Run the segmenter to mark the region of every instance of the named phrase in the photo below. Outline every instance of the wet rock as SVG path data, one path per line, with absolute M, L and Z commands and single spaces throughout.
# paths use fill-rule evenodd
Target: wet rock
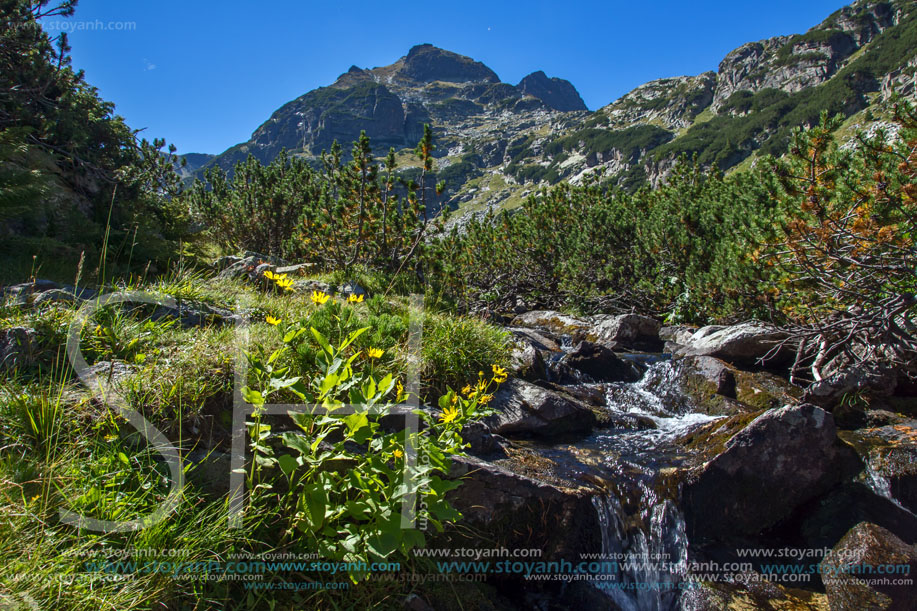
M 609 382 L 613 381 L 632 382 L 639 380 L 642 374 L 638 367 L 632 362 L 621 359 L 611 350 L 603 345 L 587 341 L 582 341 L 563 359 L 567 365 L 587 375 L 596 382 Z
M 575 434 L 588 434 L 596 424 L 596 416 L 592 409 L 568 396 L 540 387 L 529 382 L 513 378 L 503 384 L 494 396 L 491 406 L 496 410 L 495 414 L 489 417 L 485 421 L 492 431 L 505 436 L 521 435 L 547 438 Z
M 542 559 L 579 558 L 580 553 L 601 552 L 601 537 L 597 536 L 600 528 L 597 514 L 591 500 L 595 493 L 585 488 L 571 488 L 546 483 L 537 479 L 516 473 L 495 464 L 472 457 L 454 458 L 449 477 L 462 480 L 462 485 L 447 494 L 447 499 L 463 514 L 462 529 L 452 533 L 453 544 L 465 547 L 505 548 L 509 549 L 534 548 L 544 550 Z
M 501 458 L 507 456 L 502 446 L 508 442 L 500 436 L 493 434 L 488 426 L 481 422 L 471 422 L 463 427 L 461 434 L 462 440 L 470 446 L 466 450 L 471 454 L 481 457 L 499 457 Z
M 905 543 L 886 529 L 864 521 L 851 529 L 838 543 L 821 563 L 822 578 L 831 609 L 847 610 L 874 609 L 907 611 L 917 608 L 917 590 L 912 583 L 894 583 L 903 577 L 912 579 L 917 572 L 917 547 Z M 889 567 L 902 571 L 890 575 L 885 573 Z
M 784 379 L 767 371 L 744 371 L 710 356 L 692 356 L 679 359 L 674 365 L 679 390 L 690 400 L 695 411 L 711 415 L 730 415 L 735 413 L 775 408 L 797 400 L 803 391 Z
M 759 322 L 748 322 L 723 328 L 715 327 L 704 327 L 698 330 L 676 354 L 680 356 L 712 356 L 733 363 L 748 365 L 760 364 L 762 359 L 766 359 L 765 364 L 772 367 L 786 364 L 792 355 L 789 349 L 779 347 L 781 342 L 787 337 L 785 333 L 774 327 Z
M 684 503 L 689 536 L 702 539 L 727 539 L 732 536 L 754 535 L 788 517 L 795 508 L 829 490 L 843 476 L 838 466 L 846 456 L 837 442 L 835 427 L 831 415 L 820 408 L 808 404 L 770 410 L 759 416 L 727 441 L 722 452 L 691 474 L 684 490 Z
M 9 370 L 26 368 L 34 363 L 39 349 L 38 333 L 33 329 L 27 327 L 19 326 L 0 330 L 0 370 Z
M 600 343 L 624 347 L 637 350 L 655 351 L 662 350 L 663 342 L 658 335 L 662 324 L 651 318 L 635 314 L 623 314 L 625 315 L 610 316 L 602 315 L 591 317 L 594 324 L 587 332 L 588 339 Z
M 874 484 L 881 487 L 884 493 L 911 511 L 917 513 L 917 421 L 911 420 L 906 423 L 853 431 L 843 431 L 838 435 L 855 450 L 867 467 L 867 476 L 872 479 Z
M 759 574 L 752 572 L 735 575 L 736 581 L 742 580 L 746 583 L 735 583 L 692 580 L 692 587 L 685 590 L 680 602 L 681 611 L 759 610 L 826 611 L 828 607 L 826 595 L 801 589 L 784 587 L 779 584 L 769 582 Z

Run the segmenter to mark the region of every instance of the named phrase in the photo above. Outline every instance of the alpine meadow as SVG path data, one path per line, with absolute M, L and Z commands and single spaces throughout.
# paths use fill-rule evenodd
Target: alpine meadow
M 223 75 L 238 55 L 228 35 L 204 56 L 177 35 L 154 55 L 139 33 L 154 23 L 92 20 L 103 7 L 75 0 L 0 0 L 0 608 L 49 610 L 388 609 L 419 611 L 812 609 L 838 611 L 917 609 L 917 1 L 856 0 L 802 33 L 787 32 L 730 50 L 713 71 L 650 81 L 592 111 L 573 83 L 537 70 L 511 85 L 481 61 L 418 40 L 391 64 L 348 70 L 278 107 L 246 140 L 221 151 L 191 153 L 130 124 L 102 94 L 124 76 L 118 50 L 99 60 L 103 29 L 144 60 L 146 77 L 189 61 Z M 297 57 L 304 70 L 344 69 L 354 58 L 377 54 L 394 10 L 415 37 L 465 35 L 460 20 L 429 28 L 449 7 L 374 7 L 379 27 L 357 47 L 335 39 L 333 55 Z M 289 84 L 270 75 L 276 87 L 243 99 L 198 100 L 194 83 L 173 83 L 183 106 L 162 112 L 191 138 L 188 104 L 248 107 Z M 179 25 L 202 8 L 138 7 L 124 9 Z M 282 33 L 260 41 L 251 29 L 244 53 L 277 45 L 276 59 L 298 52 Z M 321 22 L 302 27 L 303 38 L 335 37 L 339 24 Z M 243 26 L 247 14 L 213 6 L 214 22 Z M 654 48 L 669 44 L 646 24 L 628 23 Z M 621 58 L 592 56 L 589 64 L 614 72 Z M 519 27 L 542 25 L 545 13 L 533 8 Z M 153 110 L 129 98 L 130 117 Z M 291 23 L 301 6 L 275 6 Z M 722 11 L 723 31 L 741 13 Z M 575 10 L 605 10 L 585 0 Z

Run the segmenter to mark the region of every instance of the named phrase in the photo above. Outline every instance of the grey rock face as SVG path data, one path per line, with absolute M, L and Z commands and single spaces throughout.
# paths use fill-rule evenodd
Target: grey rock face
M 523 78 L 516 87 L 524 94 L 533 96 L 539 99 L 550 108 L 561 111 L 586 111 L 587 107 L 573 85 L 568 81 L 554 77 L 548 78 L 543 71 L 537 71 Z
M 570 434 L 588 434 L 596 424 L 596 417 L 593 411 L 583 404 L 571 398 L 519 379 L 510 379 L 502 385 L 495 395 L 491 405 L 497 412 L 484 421 L 493 431 L 504 436 L 526 436 L 545 437 L 560 436 Z
M 731 536 L 755 535 L 785 518 L 799 505 L 827 491 L 842 475 L 837 466 L 843 455 L 836 442 L 836 432 L 832 416 L 820 408 L 810 405 L 800 405 L 771 410 L 758 417 L 728 441 L 723 452 L 701 467 L 684 489 L 684 503 L 689 534 L 698 538 L 727 539 Z
M 561 487 L 518 474 L 495 464 L 471 457 L 454 459 L 450 478 L 462 478 L 462 486 L 448 494 L 447 498 L 463 515 L 472 532 L 480 533 L 480 547 L 537 548 L 544 550 L 544 559 L 576 558 L 580 553 L 601 550 L 601 539 L 595 535 L 599 532 L 598 517 L 591 500 L 593 493 L 586 490 Z M 461 537 L 459 545 L 468 546 L 469 540 Z
M 773 366 L 785 363 L 790 357 L 789 350 L 779 350 L 780 343 L 787 337 L 785 333 L 771 326 L 755 322 L 748 322 L 728 327 L 704 327 L 698 330 L 676 354 L 680 356 L 712 356 L 731 362 L 752 365 L 758 363 L 760 359 L 766 359 L 766 364 Z

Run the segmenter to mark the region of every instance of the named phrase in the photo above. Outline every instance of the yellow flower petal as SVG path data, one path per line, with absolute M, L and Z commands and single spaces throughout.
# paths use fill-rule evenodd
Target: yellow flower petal
M 281 319 L 275 318 L 271 316 L 267 316 L 265 320 L 269 324 L 274 326 L 278 325 L 281 321 Z

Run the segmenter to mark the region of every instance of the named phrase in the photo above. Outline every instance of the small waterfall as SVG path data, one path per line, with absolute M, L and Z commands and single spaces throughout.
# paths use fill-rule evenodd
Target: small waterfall
M 596 574 L 594 584 L 619 607 L 625 611 L 664 611 L 677 609 L 681 592 L 678 586 L 685 578 L 687 558 L 687 543 L 684 520 L 673 502 L 666 499 L 645 510 L 646 525 L 642 527 L 628 529 L 626 525 L 629 521 L 617 497 L 612 495 L 593 498 L 601 528 L 603 568 L 611 572 Z

